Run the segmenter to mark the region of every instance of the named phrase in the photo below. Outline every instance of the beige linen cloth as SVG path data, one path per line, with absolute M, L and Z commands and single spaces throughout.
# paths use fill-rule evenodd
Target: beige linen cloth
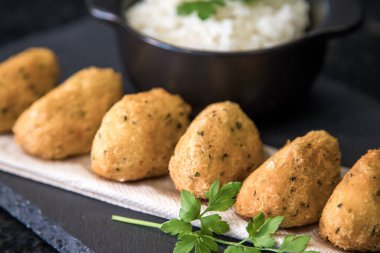
M 153 179 L 130 183 L 120 183 L 108 181 L 93 174 L 90 170 L 90 159 L 89 155 L 82 156 L 69 159 L 62 161 L 47 161 L 32 157 L 24 153 L 15 143 L 12 135 L 0 135 L 0 170 L 39 182 L 53 186 L 122 207 L 168 219 L 178 217 L 180 202 L 179 192 L 175 188 L 169 176 Z M 315 225 L 295 229 L 287 230 L 280 230 L 276 239 L 280 242 L 282 236 L 288 233 L 305 234 L 312 236 L 312 239 L 309 244 L 308 250 L 316 250 L 322 252 L 344 252 L 332 246 L 328 243 L 322 240 L 318 235 L 318 227 Z M 228 235 L 239 239 L 245 238 L 247 234 L 245 228 L 247 222 L 235 214 L 232 209 L 220 214 L 229 223 L 231 229 Z M 266 154 L 269 155 L 276 151 L 274 148 L 266 147 Z

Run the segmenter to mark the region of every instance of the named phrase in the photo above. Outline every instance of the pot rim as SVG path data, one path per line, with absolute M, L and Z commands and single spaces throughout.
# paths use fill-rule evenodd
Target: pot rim
M 341 8 L 342 3 L 349 6 L 348 13 L 356 11 L 356 15 L 352 16 L 349 24 L 328 24 L 326 20 L 325 21 L 324 27 L 312 29 L 308 31 L 302 36 L 293 40 L 270 47 L 266 48 L 258 49 L 235 51 L 219 51 L 195 49 L 173 45 L 142 33 L 131 27 L 124 17 L 121 13 L 125 10 L 121 6 L 121 0 L 115 0 L 118 4 L 119 8 L 117 10 L 110 8 L 103 8 L 98 4 L 103 0 L 86 0 L 86 4 L 89 12 L 94 18 L 117 25 L 133 35 L 140 40 L 152 46 L 171 52 L 199 56 L 229 57 L 258 55 L 265 54 L 290 48 L 311 40 L 319 40 L 326 41 L 333 37 L 345 35 L 352 32 L 361 26 L 364 20 L 364 10 L 363 6 L 359 0 L 326 0 L 328 10 L 329 14 L 326 19 L 331 19 L 331 16 L 338 15 L 337 11 Z

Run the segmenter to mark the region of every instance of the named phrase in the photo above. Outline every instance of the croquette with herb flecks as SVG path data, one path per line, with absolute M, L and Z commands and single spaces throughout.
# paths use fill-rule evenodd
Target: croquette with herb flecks
M 38 100 L 21 115 L 14 126 L 15 140 L 23 150 L 32 155 L 46 159 L 62 159 L 71 156 L 87 153 L 90 151 L 92 141 L 104 115 L 114 103 L 120 99 L 121 95 L 121 76 L 113 70 L 109 68 L 101 68 L 91 67 L 82 70 L 74 74 L 63 83 Z
M 161 88 L 157 88 L 146 92 L 124 96 L 119 102 L 115 104 L 105 116 L 94 140 L 91 153 L 92 167 L 93 172 L 102 177 L 120 182 L 137 180 L 164 175 L 168 173 L 168 165 L 170 157 L 178 140 L 186 129 L 189 123 L 189 115 L 191 108 L 180 96 L 173 95 Z
M 263 160 L 263 146 L 257 128 L 245 113 L 241 109 L 238 104 L 228 101 L 210 105 L 206 108 L 196 117 L 178 143 L 169 165 L 170 174 L 177 189 L 191 191 L 196 197 L 205 198 L 205 194 L 215 180 L 219 179 L 222 185 L 232 181 L 241 181 L 260 165 Z
M 241 190 L 238 195 L 235 205 L 235 211 L 241 216 L 245 218 L 251 218 L 261 212 L 265 213 L 265 216 L 272 217 L 280 215 L 285 217 L 280 227 L 288 228 L 302 226 L 318 222 L 323 208 L 336 185 L 340 179 L 340 161 L 341 157 L 338 140 L 323 130 L 321 131 L 312 131 L 301 137 L 299 137 L 287 144 L 265 162 L 244 181 Z
M 59 73 L 59 68 L 57 59 L 54 52 L 46 48 L 31 48 L 9 58 L 0 64 L 0 132 L 7 132 L 11 130 L 15 122 L 21 113 L 26 109 L 36 100 L 42 96 L 50 90 L 56 85 Z
M 338 184 L 323 210 L 319 226 L 321 236 L 325 239 L 330 241 L 335 245 L 345 250 L 367 252 L 367 251 L 376 252 L 380 251 L 380 149 L 375 150 L 369 150 L 363 157 L 358 160 L 352 168 L 347 172 L 342 181 Z

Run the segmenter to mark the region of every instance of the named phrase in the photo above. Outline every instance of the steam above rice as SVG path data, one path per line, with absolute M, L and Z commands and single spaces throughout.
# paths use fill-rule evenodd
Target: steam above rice
M 251 4 L 247 4 L 242 1 L 234 1 L 230 0 L 226 1 L 226 5 L 218 9 L 216 15 L 211 17 L 206 20 L 201 20 L 195 12 L 188 16 L 178 16 L 176 7 L 184 0 L 143 0 L 138 2 L 128 9 L 125 15 L 128 22 L 134 29 L 144 34 L 164 42 L 180 47 L 202 50 L 213 51 L 234 51 L 251 50 L 272 47 L 298 38 L 303 34 L 309 23 L 309 4 L 304 0 L 257 0 Z

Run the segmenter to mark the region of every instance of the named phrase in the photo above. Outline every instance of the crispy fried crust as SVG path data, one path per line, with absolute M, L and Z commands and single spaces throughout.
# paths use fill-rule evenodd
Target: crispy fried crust
M 320 233 L 323 238 L 330 241 L 335 245 L 345 250 L 366 252 L 367 251 L 375 252 L 380 250 L 380 149 L 375 150 L 369 150 L 347 173 L 334 191 L 324 208 L 320 222 Z
M 103 69 L 92 67 L 80 71 L 72 76 L 59 86 L 37 101 L 20 116 L 13 129 L 16 141 L 26 152 L 39 157 L 47 159 L 60 159 L 75 155 L 86 153 L 90 151 L 93 138 L 100 125 L 102 117 L 106 112 L 121 96 L 121 76 L 111 69 Z
M 118 181 L 129 181 L 164 175 L 168 173 L 168 164 L 171 155 L 177 142 L 186 129 L 189 123 L 189 114 L 191 110 L 190 106 L 184 102 L 180 96 L 170 94 L 161 88 L 132 95 L 126 95 L 123 99 L 113 106 L 103 119 L 102 124 L 94 140 L 91 154 L 92 164 L 92 170 L 97 174 L 106 178 Z
M 30 48 L 8 59 L 0 64 L 0 132 L 5 132 L 10 131 L 19 115 L 26 109 L 36 100 L 54 87 L 57 81 L 59 73 L 59 66 L 55 55 L 51 50 L 44 48 Z
M 241 181 L 262 163 L 263 157 L 263 146 L 258 132 L 253 122 L 244 113 L 237 104 L 230 102 L 223 102 L 210 105 L 205 109 L 196 117 L 178 143 L 169 165 L 170 174 L 178 190 L 186 190 L 191 192 L 198 197 L 204 198 L 207 191 L 213 182 L 218 178 L 222 184 L 232 181 Z
M 238 214 L 246 218 L 250 218 L 261 212 L 268 216 L 272 216 L 283 215 L 285 218 L 282 227 L 296 227 L 318 222 L 322 210 L 325 204 L 339 180 L 340 170 L 340 159 L 341 157 L 337 140 L 324 131 L 313 131 L 302 137 L 297 138 L 293 141 L 285 146 L 265 162 L 244 181 L 242 188 L 237 198 L 235 209 Z

